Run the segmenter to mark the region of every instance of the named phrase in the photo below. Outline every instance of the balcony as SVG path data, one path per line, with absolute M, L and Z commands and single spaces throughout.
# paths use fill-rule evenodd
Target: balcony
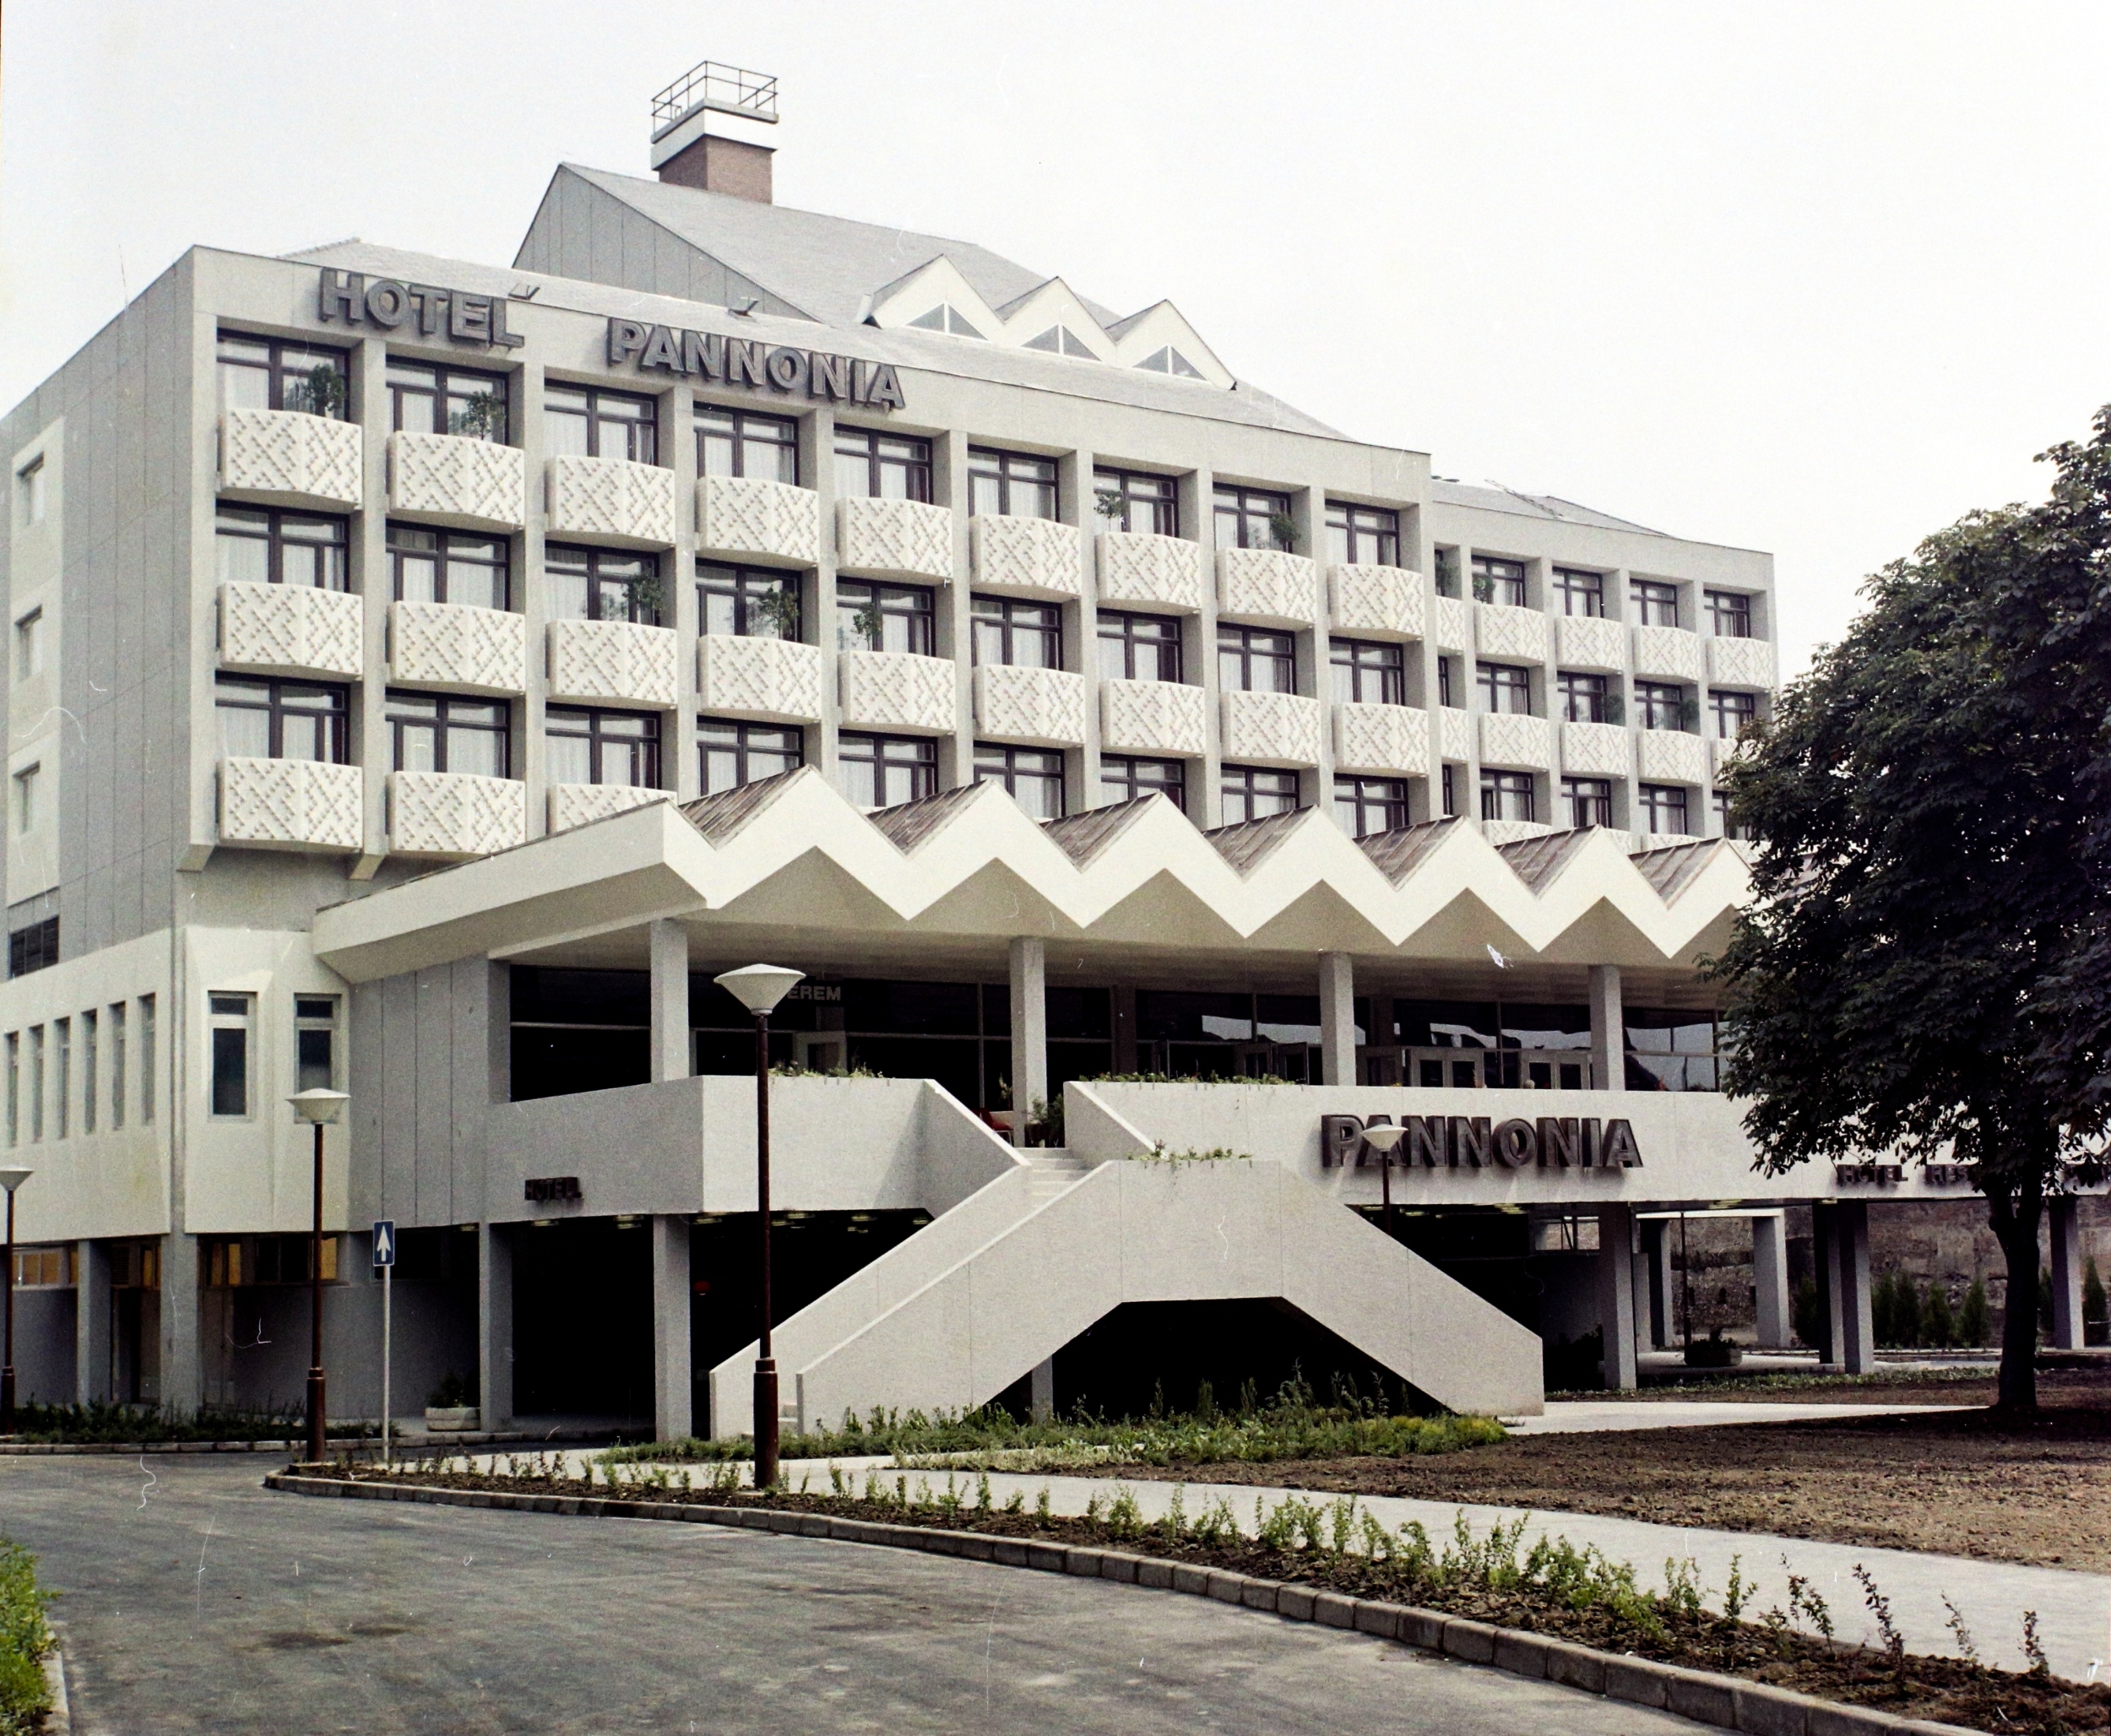
M 1490 844 L 1497 846 L 1526 841 L 1549 834 L 1554 828 L 1547 823 L 1522 821 L 1483 820 L 1479 822 L 1483 833 Z
M 1696 685 L 1701 680 L 1702 662 L 1701 643 L 1698 635 L 1680 628 L 1638 626 L 1633 628 L 1633 671 L 1642 679 L 1673 681 Z
M 491 854 L 522 844 L 526 837 L 526 786 L 518 780 L 471 774 L 397 771 L 388 779 L 388 849 L 394 853 L 451 858 L 466 858 Z
M 548 458 L 545 469 L 546 531 L 553 537 L 604 545 L 632 549 L 670 549 L 676 541 L 676 481 L 672 470 L 621 458 L 561 455 Z
M 1749 745 L 1741 739 L 1710 738 L 1707 742 L 1709 763 L 1712 778 L 1719 779 L 1725 769 Z
M 1560 769 L 1567 775 L 1624 779 L 1629 773 L 1632 751 L 1630 732 L 1622 726 L 1600 723 L 1566 722 L 1560 724 Z
M 1420 640 L 1425 634 L 1425 580 L 1420 573 L 1401 567 L 1359 564 L 1334 564 L 1328 567 L 1330 632 L 1382 640 Z
M 1083 743 L 1087 703 L 1085 681 L 1082 675 L 1061 670 L 1003 665 L 985 665 L 975 669 L 974 688 L 975 724 L 978 735 L 997 741 L 1049 746 L 1072 746 Z
M 1430 725 L 1428 713 L 1421 709 L 1398 705 L 1343 703 L 1333 706 L 1334 761 L 1338 770 L 1426 776 L 1429 764 Z
M 717 634 L 701 637 L 697 646 L 700 710 L 712 714 L 759 721 L 805 724 L 818 723 L 824 713 L 826 654 L 819 646 L 769 637 Z
M 1772 689 L 1776 684 L 1775 647 L 1770 640 L 1710 636 L 1705 642 L 1707 676 L 1710 684 L 1730 687 Z
M 625 785 L 556 784 L 548 786 L 546 800 L 547 829 L 551 834 L 572 829 L 643 806 L 669 799 L 669 791 Z
M 285 507 L 339 512 L 357 509 L 363 504 L 363 430 L 357 425 L 297 411 L 231 410 L 224 413 L 220 426 L 219 492 L 231 498 Z
M 1107 752 L 1174 757 L 1200 758 L 1207 752 L 1206 695 L 1200 686 L 1173 682 L 1108 679 L 1100 683 L 1101 746 Z
M 1461 708 L 1445 706 L 1439 708 L 1439 746 L 1441 758 L 1447 762 L 1463 762 L 1470 758 L 1472 735 L 1471 713 Z
M 1637 775 L 1643 782 L 1697 786 L 1706 781 L 1708 767 L 1707 744 L 1699 735 L 1675 730 L 1645 730 L 1634 734 Z
M 546 630 L 547 697 L 555 702 L 622 703 L 670 709 L 677 702 L 677 640 L 673 630 L 626 622 L 568 619 L 549 621 Z
M 901 730 L 920 734 L 951 735 L 957 726 L 956 666 L 951 660 L 914 654 L 846 650 L 838 653 L 838 695 L 842 726 L 853 729 Z
M 465 605 L 398 600 L 390 605 L 388 621 L 390 679 L 436 690 L 479 695 L 518 695 L 526 691 L 528 666 L 526 621 L 519 614 Z
M 1287 628 L 1310 627 L 1316 619 L 1316 564 L 1307 558 L 1275 550 L 1223 549 L 1217 555 L 1218 614 L 1225 619 L 1256 625 Z
M 230 757 L 220 761 L 219 831 L 222 844 L 341 854 L 359 852 L 363 845 L 363 779 L 360 767 L 297 760 Z
M 393 513 L 452 528 L 506 533 L 520 529 L 525 522 L 525 463 L 521 450 L 469 436 L 397 432 L 388 438 L 388 510 Z
M 704 556 L 756 557 L 809 567 L 819 560 L 821 524 L 818 496 L 811 490 L 767 479 L 705 476 L 697 480 L 696 496 L 698 554 Z
M 1478 602 L 1473 606 L 1474 649 L 1479 657 L 1542 665 L 1549 659 L 1551 648 L 1550 618 L 1539 610 L 1510 605 Z
M 1623 623 L 1602 617 L 1561 616 L 1555 620 L 1557 661 L 1563 669 L 1618 674 L 1626 667 L 1627 633 Z
M 970 520 L 970 548 L 974 583 L 979 589 L 1003 594 L 1053 600 L 1076 599 L 1082 593 L 1082 534 L 1074 527 L 1040 518 L 979 513 Z
M 1318 701 L 1291 694 L 1232 691 L 1221 693 L 1221 747 L 1224 759 L 1254 764 L 1300 768 L 1317 765 L 1320 757 L 1321 714 Z
M 837 566 L 844 573 L 884 578 L 950 581 L 953 575 L 953 517 L 947 508 L 906 500 L 851 497 L 837 502 Z
M 317 675 L 356 676 L 363 667 L 363 599 L 356 594 L 296 585 L 230 581 L 219 585 L 219 661 L 221 668 L 293 677 Z
M 1097 584 L 1100 606 L 1164 613 L 1199 614 L 1203 601 L 1202 550 L 1199 544 L 1180 538 L 1149 534 L 1108 531 L 1097 537 Z
M 1555 763 L 1554 726 L 1549 719 L 1528 714 L 1487 713 L 1478 716 L 1479 758 L 1484 766 L 1551 771 Z
M 1433 634 L 1436 645 L 1441 650 L 1463 654 L 1473 645 L 1472 620 L 1467 603 L 1457 598 L 1438 597 L 1434 603 Z

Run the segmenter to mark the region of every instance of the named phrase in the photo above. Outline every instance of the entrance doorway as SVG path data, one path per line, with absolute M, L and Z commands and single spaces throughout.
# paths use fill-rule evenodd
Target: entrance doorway
M 650 1420 L 654 1413 L 651 1263 L 648 1219 L 590 1218 L 521 1226 L 513 1232 L 514 1406 L 517 1413 Z

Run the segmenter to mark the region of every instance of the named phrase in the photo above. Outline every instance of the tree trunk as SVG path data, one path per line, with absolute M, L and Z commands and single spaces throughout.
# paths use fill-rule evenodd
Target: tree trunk
M 1998 1406 L 2004 1409 L 2036 1409 L 2035 1368 L 2038 1322 L 2039 1261 L 2038 1235 L 2043 1206 L 2043 1182 L 2034 1176 L 2010 1192 L 1990 1190 L 1987 1195 L 1990 1223 L 2004 1252 L 2008 1276 L 1998 1383 Z

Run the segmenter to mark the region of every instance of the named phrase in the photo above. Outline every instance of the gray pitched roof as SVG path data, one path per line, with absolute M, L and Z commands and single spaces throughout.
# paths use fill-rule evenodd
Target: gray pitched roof
M 1669 536 L 1665 533 L 1555 496 L 1528 494 L 1495 484 L 1481 486 L 1465 485 L 1447 479 L 1432 478 L 1432 498 L 1435 504 L 1452 505 L 1656 536 Z

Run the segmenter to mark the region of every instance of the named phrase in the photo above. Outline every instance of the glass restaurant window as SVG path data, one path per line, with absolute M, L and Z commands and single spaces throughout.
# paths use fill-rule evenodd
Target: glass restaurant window
M 1624 1014 L 1626 1088 L 1631 1090 L 1712 1091 L 1718 1088 L 1718 1039 L 1714 1016 L 1707 1010 L 1627 1008 Z
M 800 582 L 797 575 L 777 570 L 735 567 L 699 561 L 697 567 L 699 619 L 704 633 L 796 640 L 801 637 Z
M 933 594 L 928 588 L 844 579 L 837 585 L 838 648 L 933 654 L 935 643 Z
M 1338 639 L 1330 642 L 1333 697 L 1337 703 L 1405 704 L 1404 655 L 1403 647 L 1396 643 Z
M 1644 784 L 1638 786 L 1637 802 L 1643 830 L 1650 833 L 1685 835 L 1688 831 L 1688 791 L 1682 786 Z
M 545 548 L 545 567 L 548 582 L 551 615 L 555 618 L 621 621 L 651 626 L 661 625 L 662 592 L 657 555 L 551 544 Z
M 754 478 L 796 485 L 798 481 L 797 424 L 792 420 L 698 403 L 694 415 L 699 473 L 703 475 Z
M 1329 557 L 1334 563 L 1399 566 L 1398 514 L 1391 510 L 1330 501 L 1327 507 Z
M 795 769 L 803 762 L 803 731 L 796 726 L 748 723 L 705 717 L 698 719 L 697 733 L 703 794 L 714 795 Z
M 902 499 L 929 503 L 933 498 L 930 442 L 922 439 L 838 426 L 835 440 L 835 478 L 838 495 L 848 498 L 860 497 Z
M 1524 607 L 1527 600 L 1526 569 L 1522 561 L 1477 555 L 1473 557 L 1473 583 L 1474 598 L 1479 601 Z
M 1639 625 L 1676 627 L 1680 626 L 1678 589 L 1674 583 L 1635 579 L 1630 581 L 1629 594 L 1635 622 Z
M 1710 616 L 1712 631 L 1716 637 L 1745 638 L 1752 637 L 1752 598 L 1747 594 L 1709 590 L 1705 594 L 1705 604 Z
M 216 356 L 220 408 L 300 411 L 339 420 L 347 419 L 347 361 L 343 350 L 223 332 L 219 334 Z
M 1535 793 L 1532 774 L 1524 772 L 1485 769 L 1481 772 L 1481 818 L 1484 821 L 1518 821 L 1530 822 L 1536 821 Z
M 222 754 L 232 757 L 280 758 L 334 763 L 347 762 L 347 690 L 341 686 L 302 681 L 269 680 L 221 675 L 216 681 L 215 695 Z
M 1652 730 L 1677 730 L 1682 728 L 1685 701 L 1685 690 L 1680 685 L 1637 681 L 1634 685 L 1636 722 L 1642 728 Z
M 1214 512 L 1215 540 L 1218 549 L 1289 550 L 1291 545 L 1289 496 L 1286 494 L 1230 485 L 1219 485 L 1215 489 Z
M 550 454 L 619 458 L 647 464 L 657 464 L 657 401 L 654 398 L 551 382 L 545 385 L 544 446 Z
M 659 754 L 660 719 L 656 714 L 551 706 L 545 710 L 546 779 L 552 784 L 604 784 L 651 789 L 660 787 Z
M 1002 665 L 1055 670 L 1062 668 L 1060 605 L 979 594 L 972 597 L 974 660 L 978 665 Z
M 1298 807 L 1298 774 L 1294 771 L 1224 764 L 1222 768 L 1220 788 L 1224 824 L 1228 826 L 1293 811 Z
M 1176 618 L 1103 610 L 1096 616 L 1101 674 L 1104 678 L 1178 682 L 1182 680 L 1180 621 Z
M 1556 681 L 1560 709 L 1558 713 L 1562 721 L 1575 723 L 1607 723 L 1609 683 L 1606 675 L 1565 670 L 1557 672 Z
M 1185 811 L 1185 767 L 1183 762 L 1120 756 L 1101 757 L 1100 801 L 1103 806 L 1127 801 L 1156 792 L 1167 797 L 1175 807 Z
M 1266 629 L 1220 624 L 1218 630 L 1218 675 L 1222 690 L 1286 693 L 1295 692 L 1294 637 L 1290 633 Z
M 1493 713 L 1530 714 L 1530 670 L 1527 667 L 1483 663 L 1477 665 L 1477 686 L 1481 710 Z
M 1094 470 L 1095 512 L 1103 521 L 1125 532 L 1176 536 L 1180 534 L 1176 479 L 1173 477 L 1104 467 Z
M 420 364 L 391 359 L 386 370 L 393 428 L 399 431 L 462 435 L 499 444 L 507 443 L 508 426 L 507 377 L 437 365 Z
M 868 809 L 888 807 L 926 797 L 936 791 L 936 745 L 932 740 L 845 732 L 838 739 L 838 784 L 844 795 L 855 805 Z
M 386 529 L 394 598 L 399 600 L 462 605 L 502 610 L 510 609 L 509 560 L 511 546 L 507 539 L 392 523 Z
M 1562 798 L 1566 823 L 1571 828 L 1611 826 L 1612 786 L 1609 780 L 1566 776 L 1562 780 Z
M 397 771 L 464 773 L 497 778 L 509 777 L 509 706 L 506 701 L 465 698 L 390 690 L 386 696 L 386 714 L 392 736 L 393 767 Z
M 1359 777 L 1338 777 L 1335 781 L 1335 806 L 1337 820 L 1353 838 L 1402 828 L 1408 824 L 1408 785 L 1404 780 Z
M 1560 601 L 1562 614 L 1570 616 L 1601 618 L 1605 615 L 1604 574 L 1572 568 L 1557 567 L 1554 569 L 1554 589 Z
M 1001 784 L 1030 817 L 1043 820 L 1061 817 L 1065 811 L 1063 754 L 1059 751 L 977 742 L 974 760 L 974 782 Z
M 1757 699 L 1755 693 L 1711 689 L 1709 699 L 1717 738 L 1727 741 L 1735 741 L 1746 727 L 1756 720 Z
M 222 504 L 216 509 L 215 549 L 218 577 L 220 580 L 289 584 L 336 591 L 348 589 L 347 525 L 345 518 Z
M 1055 519 L 1057 516 L 1057 469 L 1055 459 L 972 447 L 969 454 L 972 513 Z

